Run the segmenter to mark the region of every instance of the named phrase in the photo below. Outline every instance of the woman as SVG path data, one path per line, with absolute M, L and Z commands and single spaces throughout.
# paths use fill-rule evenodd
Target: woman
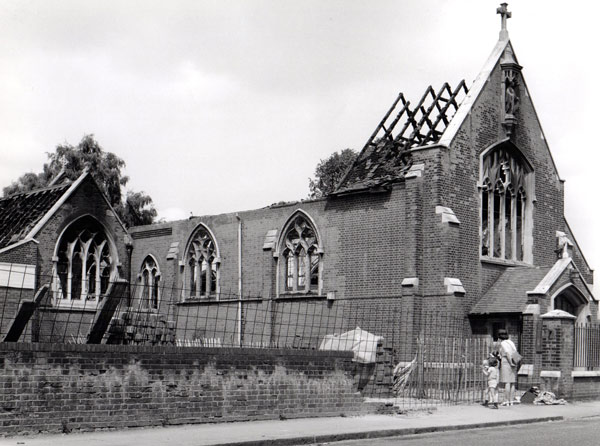
M 511 364 L 510 358 L 513 352 L 518 351 L 513 341 L 509 339 L 508 331 L 504 329 L 500 329 L 498 332 L 498 338 L 501 340 L 499 352 L 501 357 L 500 374 L 500 382 L 505 384 L 504 405 L 512 405 L 514 400 L 515 390 L 515 386 L 517 375 L 517 366 Z

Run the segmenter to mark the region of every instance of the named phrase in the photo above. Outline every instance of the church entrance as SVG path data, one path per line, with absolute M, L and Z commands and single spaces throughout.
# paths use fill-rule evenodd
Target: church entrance
M 552 299 L 552 309 L 557 310 L 561 310 L 571 314 L 577 318 L 576 323 L 583 323 L 591 321 L 591 314 L 588 305 L 588 301 L 584 295 L 580 292 L 578 288 L 571 284 L 559 291 Z

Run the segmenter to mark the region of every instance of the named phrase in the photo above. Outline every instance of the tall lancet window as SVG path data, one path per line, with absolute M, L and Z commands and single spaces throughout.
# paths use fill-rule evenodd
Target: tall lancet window
M 201 225 L 197 228 L 193 234 L 188 248 L 186 265 L 187 269 L 187 289 L 186 298 L 203 298 L 216 297 L 218 292 L 218 273 L 220 259 L 218 257 L 216 243 L 207 228 Z
M 320 276 L 319 271 L 321 263 L 321 255 L 319 247 L 319 242 L 315 228 L 308 218 L 303 213 L 297 213 L 290 221 L 284 230 L 280 251 L 282 255 L 284 292 L 318 292 L 320 283 Z
M 154 258 L 149 255 L 145 259 L 142 265 L 139 277 L 140 284 L 139 285 L 140 292 L 139 296 L 140 300 L 140 305 L 142 308 L 155 309 L 159 308 L 160 276 L 160 272 L 157 264 Z
M 528 261 L 526 246 L 530 223 L 527 218 L 531 213 L 530 204 L 527 199 L 527 191 L 531 186 L 533 177 L 531 167 L 523 157 L 512 147 L 505 144 L 488 152 L 483 158 L 482 167 L 482 179 L 480 188 L 481 208 L 481 243 L 480 252 L 482 256 L 492 258 L 513 261 Z

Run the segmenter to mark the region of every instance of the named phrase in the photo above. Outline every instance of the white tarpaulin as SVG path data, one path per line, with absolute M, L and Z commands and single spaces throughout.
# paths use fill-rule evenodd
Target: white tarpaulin
M 331 350 L 354 351 L 354 356 L 353 361 L 361 363 L 376 363 L 376 353 L 377 345 L 383 337 L 375 335 L 357 327 L 357 328 L 342 334 L 326 335 L 320 345 L 319 350 Z

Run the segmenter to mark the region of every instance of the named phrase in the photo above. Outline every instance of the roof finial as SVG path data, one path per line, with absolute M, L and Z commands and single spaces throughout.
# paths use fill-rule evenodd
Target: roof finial
M 497 8 L 497 14 L 501 14 L 501 24 L 500 39 L 504 40 L 508 39 L 507 23 L 506 23 L 508 18 L 511 18 L 512 14 L 508 11 L 507 7 L 508 3 L 501 3 L 500 7 Z

